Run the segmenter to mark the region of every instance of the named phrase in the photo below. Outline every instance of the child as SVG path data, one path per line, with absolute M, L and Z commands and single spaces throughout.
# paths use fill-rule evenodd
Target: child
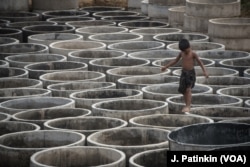
M 199 64 L 203 71 L 204 76 L 208 79 L 208 75 L 201 60 L 199 58 L 195 52 L 194 53 L 190 47 L 190 44 L 188 40 L 184 39 L 182 39 L 179 43 L 179 49 L 181 50 L 180 54 L 176 57 L 176 59 L 168 63 L 168 64 L 161 68 L 162 71 L 164 71 L 168 68 L 176 64 L 181 58 L 182 60 L 182 71 L 180 79 L 179 87 L 178 92 L 182 93 L 183 94 L 186 106 L 182 109 L 182 112 L 189 112 L 190 110 L 192 96 L 191 89 L 194 87 L 196 79 L 196 76 L 194 68 L 195 63 L 194 61 L 196 60 L 198 64 Z

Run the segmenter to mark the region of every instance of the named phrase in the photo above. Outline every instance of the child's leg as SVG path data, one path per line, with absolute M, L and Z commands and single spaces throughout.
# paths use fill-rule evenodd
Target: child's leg
M 192 98 L 191 87 L 188 87 L 183 95 L 184 95 L 184 98 L 186 106 L 183 108 L 182 112 L 189 112 L 190 111 L 191 103 Z

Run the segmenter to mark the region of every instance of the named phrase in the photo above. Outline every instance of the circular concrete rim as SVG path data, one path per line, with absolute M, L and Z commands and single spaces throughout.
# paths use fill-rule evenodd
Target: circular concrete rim
M 172 7 L 168 9 L 169 11 L 178 12 L 182 13 L 186 11 L 185 10 L 186 6 L 174 6 L 176 7 Z
M 237 68 L 241 67 L 248 68 L 246 69 L 250 68 L 250 66 L 245 65 L 245 66 L 232 65 L 226 64 L 225 63 L 225 62 L 236 61 L 242 60 L 244 63 L 245 60 L 249 60 L 250 63 L 250 57 L 245 57 L 247 58 L 241 58 L 231 59 L 227 59 L 219 61 L 219 64 L 226 67 L 232 68 L 237 67 Z
M 15 38 L 9 37 L 0 37 L 0 40 L 3 39 L 9 40 L 9 43 L 1 44 L 0 45 L 1 46 L 6 45 L 15 44 L 19 43 L 19 40 Z
M 199 2 L 191 0 L 186 0 L 187 3 L 199 4 L 200 5 L 212 6 L 217 5 L 217 6 L 221 5 L 230 4 L 240 3 L 240 0 L 235 0 L 232 2 L 223 2 L 225 3 L 219 2 L 219 0 L 218 1 L 218 2 L 215 3 L 211 2 L 212 3 Z
M 26 132 L 39 131 L 41 130 L 41 127 L 33 123 L 26 122 L 22 122 L 16 121 L 10 120 L 12 121 L 0 121 L 0 124 L 4 123 L 7 124 L 13 124 L 11 123 L 20 124 L 24 124 L 29 125 L 34 127 L 34 130 L 18 131 L 20 132 L 6 133 L 9 134 L 13 134 L 22 132 Z M 0 114 L 4 114 L 8 115 L 10 114 L 2 113 Z M 0 138 L 3 136 L 5 135 L 0 135 Z M 12 117 L 11 114 L 10 116 Z
M 137 127 L 154 128 L 164 129 L 164 126 L 158 126 L 146 124 L 138 123 L 136 121 L 137 119 L 148 118 L 153 118 L 157 117 L 156 118 L 160 116 L 168 116 L 172 117 L 170 116 L 179 117 L 192 117 L 201 118 L 208 121 L 208 123 L 214 123 L 214 121 L 210 118 L 204 116 L 194 115 L 189 114 L 191 115 L 172 114 L 154 114 L 152 115 L 148 115 L 135 117 L 130 119 L 129 121 L 129 125 L 132 125 Z M 180 127 L 176 127 L 173 126 L 169 127 L 169 128 L 173 129 L 178 128 Z
M 181 29 L 177 28 L 159 28 L 155 27 L 157 28 L 151 27 L 153 28 L 141 28 L 133 29 L 129 31 L 131 33 L 143 35 L 152 35 L 163 34 L 167 33 L 165 34 L 172 33 L 181 33 L 182 31 Z M 164 30 L 169 31 L 171 32 L 158 33 L 157 30 Z M 144 30 L 145 31 L 149 31 L 147 32 L 139 32 Z M 156 30 L 155 31 L 155 32 L 152 31 Z
M 92 41 L 96 41 L 105 43 L 109 43 L 107 44 L 112 43 L 122 42 L 131 41 L 142 41 L 143 37 L 143 35 L 128 33 L 124 33 L 120 32 L 122 33 L 103 33 L 91 35 L 87 38 Z M 105 35 L 112 36 L 121 36 L 123 35 L 130 36 L 133 38 L 127 39 L 123 38 L 121 37 L 121 38 L 116 40 L 112 40 L 98 39 L 98 37 L 103 36 Z M 132 37 L 133 36 L 135 37 Z
M 91 20 L 89 21 L 74 21 L 66 22 L 65 25 L 70 26 L 72 26 L 76 28 L 76 29 L 79 28 L 85 27 L 85 26 L 81 26 L 81 23 L 106 23 L 102 25 L 98 25 L 99 26 L 115 26 L 116 24 L 115 22 L 106 20 Z M 95 25 L 87 25 L 86 27 L 95 26 L 97 25 Z
M 22 11 L 23 12 L 6 12 L 8 15 L 8 13 L 12 14 L 15 13 L 28 15 L 29 16 L 25 16 L 15 17 L 18 18 L 26 18 L 24 19 L 33 18 L 38 18 L 39 16 L 39 14 L 37 13 L 26 12 Z M 8 19 L 6 18 L 11 18 L 9 17 L 13 18 L 13 16 L 1 16 L 2 19 L 3 17 L 5 21 L 5 17 L 7 21 Z
M 148 147 L 152 147 L 156 146 L 160 144 L 168 144 L 168 140 L 166 140 L 166 141 L 154 144 L 140 145 L 129 146 L 113 145 L 104 144 L 93 141 L 92 138 L 96 136 L 94 135 L 100 135 L 100 133 L 110 132 L 114 131 L 125 130 L 151 130 L 164 132 L 169 134 L 170 132 L 169 130 L 153 128 L 134 127 L 124 127 L 126 128 L 122 128 L 113 130 L 106 130 L 100 131 L 90 135 L 89 137 L 88 135 L 87 142 L 98 146 L 104 147 L 108 147 L 120 149 L 124 148 L 128 149 L 133 148 L 142 148 L 146 146 Z
M 244 75 L 250 75 L 250 69 L 246 69 L 245 71 L 244 69 Z
M 63 29 L 64 30 L 54 31 L 50 31 L 53 32 L 66 32 L 64 31 L 68 32 L 75 31 L 76 28 L 72 26 L 68 25 L 35 25 L 33 26 L 27 26 L 22 28 L 23 31 L 26 32 L 31 32 L 36 34 L 45 33 L 47 32 L 48 34 L 48 31 L 36 31 L 35 29 L 35 31 L 30 28 L 37 27 L 60 27 L 69 28 L 65 30 Z
M 85 117 L 76 117 L 58 118 L 46 121 L 44 124 L 45 129 L 46 128 L 49 128 L 51 130 L 57 130 L 68 131 L 72 131 L 80 133 L 94 133 L 99 131 L 108 130 L 112 130 L 126 127 L 128 126 L 128 122 L 124 120 L 117 118 L 108 117 L 94 116 L 89 116 Z M 71 129 L 61 128 L 55 127 L 50 125 L 50 123 L 54 123 L 56 121 L 60 121 L 81 120 L 90 120 L 92 119 L 96 119 L 96 121 L 97 121 L 102 119 L 111 121 L 116 121 L 120 123 L 121 123 L 121 125 L 110 128 L 102 129 L 94 129 L 90 130 L 82 129 Z
M 17 35 L 22 34 L 22 31 L 18 29 L 5 27 L 6 28 L 1 28 L 0 30 L 9 30 L 14 31 L 12 33 L 4 34 L 2 35 Z
M 228 120 L 224 120 L 217 122 L 220 123 L 243 123 L 241 122 L 237 122 L 240 121 L 249 121 L 250 119 L 250 117 L 245 117 L 243 118 L 236 118 Z M 244 123 L 247 124 L 249 123 Z
M 123 24 L 134 23 L 155 23 L 159 24 L 158 23 L 162 25 L 154 26 L 147 26 L 143 28 L 151 27 L 156 27 L 160 28 L 160 27 L 164 28 L 165 27 L 169 27 L 169 24 L 164 22 L 158 21 L 143 21 L 139 20 L 141 21 L 137 20 L 139 21 L 131 21 L 121 22 L 117 25 L 120 27 L 125 27 L 131 29 L 138 28 L 135 26 L 126 26 Z M 140 27 L 142 28 L 144 27 Z
M 210 19 L 209 22 L 215 24 L 227 25 L 232 26 L 242 26 L 240 25 L 250 26 L 250 18 L 243 18 L 237 17 L 239 18 L 222 18 Z M 234 21 L 237 20 L 237 21 L 240 20 L 244 21 L 244 23 L 239 23 Z M 229 21 L 227 22 L 220 22 L 222 21 Z M 247 23 L 245 22 L 246 20 L 247 22 Z M 236 0 L 238 1 L 240 0 Z
M 0 67 L 9 67 L 9 63 L 7 61 L 1 60 L 0 61 Z
M 212 125 L 227 124 L 241 125 L 245 125 L 250 127 L 250 125 L 249 124 L 235 123 L 200 123 L 202 124 L 197 124 L 185 126 L 181 128 L 176 129 L 172 131 L 168 134 L 168 138 L 169 142 L 177 143 L 178 144 L 183 144 L 181 145 L 185 144 L 186 146 L 197 147 L 197 146 L 201 148 L 206 147 L 204 148 L 211 146 L 211 145 L 197 144 L 193 144 L 180 142 L 174 140 L 169 136 L 173 133 L 174 133 L 180 129 L 187 128 L 194 126 L 205 125 Z M 244 143 L 230 144 L 226 144 L 228 146 L 239 146 L 239 144 L 243 145 L 243 146 L 247 144 L 249 145 L 250 142 L 246 142 Z M 226 145 L 224 144 L 225 145 L 212 145 L 213 147 L 222 147 Z
M 116 32 L 110 32 L 111 34 L 116 33 L 123 33 L 128 32 L 128 29 L 123 27 L 107 26 L 98 26 L 96 27 L 91 26 L 87 27 L 77 28 L 75 32 L 79 34 L 83 33 L 94 34 L 99 34 L 99 32 L 93 31 L 95 32 L 91 31 L 96 28 L 97 29 L 103 29 L 101 28 L 106 29 L 112 29 L 114 30 L 115 29 L 120 31 Z
M 30 88 L 34 87 L 38 88 L 42 88 L 43 84 L 42 81 L 33 79 L 23 78 L 7 78 L 3 79 L 0 79 L 0 82 L 5 81 L 5 82 L 8 81 L 8 82 L 12 80 L 16 81 L 14 80 L 19 80 L 21 82 L 26 81 L 26 83 L 31 82 L 29 81 L 34 81 L 32 82 L 36 84 L 31 85 L 27 85 L 23 87 L 11 87 L 14 88 Z M 0 88 L 1 89 L 8 89 L 6 88 Z
M 177 55 L 178 57 L 179 51 L 175 51 L 163 49 L 159 49 L 157 50 L 141 51 L 133 52 L 128 54 L 128 57 L 133 58 L 142 58 L 139 56 L 150 53 L 155 53 L 154 55 L 158 56 L 157 55 L 158 53 L 156 52 L 165 52 L 164 55 L 167 55 L 168 53 L 173 54 L 177 54 L 174 56 L 168 57 L 171 58 L 176 58 Z M 163 59 L 165 58 L 154 57 L 148 58 L 150 57 L 143 57 L 144 59 L 148 59 L 148 60 L 152 59 L 156 60 L 154 59 L 160 60 L 158 59 Z
M 7 121 L 9 121 L 12 117 L 12 116 L 6 113 L 1 113 L 0 111 L 0 116 L 5 116 L 6 118 L 1 119 L 0 122 Z
M 119 22 L 117 23 L 121 22 L 125 22 L 124 21 L 123 19 L 119 19 L 119 18 L 123 18 L 123 16 L 104 16 L 106 17 L 102 17 L 101 20 L 111 21 L 111 20 L 115 22 Z M 126 17 L 132 18 L 137 17 L 137 19 L 131 19 L 134 20 L 138 20 L 139 21 L 144 20 L 148 20 L 151 18 L 147 16 L 138 15 L 140 16 L 128 16 Z
M 243 99 L 241 98 L 246 99 L 246 98 L 250 99 L 250 97 L 248 96 L 238 96 L 230 94 L 227 94 L 222 91 L 228 90 L 239 89 L 249 89 L 250 91 L 250 85 L 247 86 L 243 86 L 245 87 L 240 86 L 236 86 L 230 87 L 222 88 L 216 91 L 216 94 L 228 96 L 232 96 L 237 97 Z
M 12 119 L 17 121 L 24 122 L 34 122 L 47 121 L 52 119 L 38 119 L 40 120 L 32 119 L 33 120 L 29 119 L 19 118 L 19 114 L 20 115 L 28 113 L 31 113 L 37 111 L 44 110 L 42 109 L 31 109 L 33 110 L 22 111 L 17 113 L 13 115 L 12 114 Z M 50 108 L 45 110 L 79 110 L 86 111 L 86 114 L 77 116 L 78 117 L 75 117 L 73 118 L 82 117 L 90 116 L 92 114 L 91 110 L 80 108 Z M 66 118 L 64 117 L 59 117 L 62 118 Z
M 57 25 L 57 23 L 52 21 L 23 21 L 21 22 L 16 22 L 8 23 L 7 27 L 11 28 L 14 27 L 12 28 L 17 27 L 15 28 L 19 27 L 19 29 L 22 29 L 24 27 L 28 25 L 26 24 L 30 25 L 27 23 L 36 23 L 32 25 Z
M 21 68 L 9 67 L 0 67 L 0 71 L 4 69 L 9 70 L 10 73 L 10 70 L 18 71 L 22 73 L 18 75 L 16 75 L 5 77 L 0 77 L 3 78 L 27 78 L 24 76 L 28 76 L 29 72 L 25 69 Z
M 190 41 L 191 42 L 202 42 L 207 41 L 209 40 L 209 36 L 206 35 L 201 33 L 195 33 L 197 32 L 191 33 L 185 33 L 179 32 L 181 33 L 175 32 L 173 33 L 166 33 L 158 34 L 153 37 L 154 40 L 162 42 L 167 42 L 176 43 L 179 41 L 164 40 L 158 38 L 162 36 L 175 35 L 192 35 L 199 36 L 203 39 L 199 39 Z
M 1 19 L 0 20 L 1 23 L 9 24 L 11 22 L 9 20 Z
M 115 101 L 113 100 L 117 98 L 111 98 L 113 99 L 109 98 L 86 98 L 80 97 L 82 98 L 77 97 L 78 94 L 92 92 L 110 91 L 120 91 L 127 92 L 125 91 L 130 90 L 137 93 L 138 94 L 125 96 L 123 97 L 119 97 L 119 99 L 126 100 L 123 98 L 126 98 L 127 100 L 127 98 L 136 96 L 137 97 L 143 96 L 143 92 L 139 90 L 133 89 L 95 89 L 97 90 L 89 89 L 91 90 L 86 90 L 77 92 L 70 94 L 70 98 L 78 100 L 77 99 L 85 100 L 83 99 L 87 99 L 91 100 L 89 99 L 100 100 L 104 100 L 104 102 L 109 101 Z M 100 103 L 102 102 L 97 102 Z M 138 100 L 137 98 L 136 100 Z
M 62 146 L 53 147 L 53 148 L 68 147 L 76 145 L 81 143 L 85 143 L 84 142 L 86 139 L 85 135 L 81 134 L 81 133 L 65 131 L 53 130 L 39 130 L 35 131 L 26 131 L 13 133 L 7 134 L 0 136 L 0 138 L 12 136 L 16 136 L 20 134 L 24 134 L 37 133 L 57 133 L 57 132 L 61 133 L 65 133 L 78 135 L 81 139 L 73 143 Z M 0 147 L 2 147 L 9 150 L 17 150 L 15 151 L 21 150 L 25 150 L 29 151 L 34 150 L 46 150 L 46 148 L 21 148 L 11 147 L 0 144 Z M 30 124 L 32 123 L 28 123 L 26 124 Z M 22 122 L 20 123 L 25 123 L 23 122 Z M 37 124 L 36 126 L 38 126 Z
M 40 163 L 35 161 L 36 156 L 39 156 L 39 154 L 43 154 L 52 151 L 66 149 L 74 150 L 75 149 L 81 149 L 79 148 L 86 149 L 84 148 L 89 149 L 99 149 L 112 151 L 117 153 L 120 154 L 121 157 L 115 162 L 107 164 L 102 165 L 100 166 L 106 167 L 104 166 L 115 165 L 121 163 L 123 161 L 125 161 L 126 157 L 124 152 L 123 154 L 123 152 L 116 149 L 104 147 L 90 146 L 75 146 L 71 147 L 65 147 L 55 148 L 51 148 L 37 152 L 32 155 L 30 159 L 31 163 L 36 164 L 40 166 L 48 166 L 44 164 L 42 164 Z
M 210 78 L 223 79 L 232 78 L 236 79 L 240 79 L 249 81 L 249 83 L 246 84 L 245 82 L 242 86 L 248 86 L 250 85 L 250 78 L 246 77 L 234 76 L 211 76 L 207 79 L 209 80 L 209 78 L 212 79 Z M 213 86 L 222 86 L 226 87 L 231 86 L 229 87 L 235 86 L 233 87 L 238 86 L 240 85 L 231 84 L 229 85 L 225 85 L 219 84 L 221 85 L 215 84 L 217 85 L 213 84 L 212 84 L 208 82 L 208 83 L 205 84 L 212 87 Z M 197 79 L 203 78 L 201 76 L 200 77 L 196 77 L 196 79 Z M 196 80 L 196 83 L 198 83 L 197 80 Z
M 245 105 L 249 106 L 247 107 L 250 108 L 250 100 L 246 100 L 245 103 Z
M 210 57 L 209 56 L 211 55 L 208 55 L 214 53 L 215 55 L 217 54 L 221 54 L 219 53 L 224 54 L 230 53 L 234 54 L 232 53 L 238 54 L 236 53 L 243 54 L 244 54 L 244 56 L 239 58 L 248 58 L 250 57 L 250 53 L 245 51 L 229 50 L 225 50 L 223 51 L 214 51 L 202 53 L 200 55 L 199 54 L 200 58 L 206 58 L 208 57 L 210 58 L 207 59 L 220 60 L 229 59 L 233 60 L 231 59 L 238 59 L 236 58 L 224 58 L 224 57 L 222 58 Z
M 78 20 L 79 18 L 80 20 L 79 19 L 80 22 L 82 18 L 82 21 L 95 20 L 95 18 L 86 16 L 83 17 L 79 16 L 81 17 L 77 16 L 67 16 L 65 17 L 55 17 L 46 19 L 46 21 L 54 22 L 58 24 L 59 25 L 65 25 L 66 22 L 71 21 L 75 21 L 74 19 Z
M 91 12 L 95 12 L 99 11 L 97 12 L 104 11 L 122 11 L 126 9 L 122 7 L 107 6 L 90 6 L 86 7 L 80 8 L 80 10 Z M 104 9 L 105 10 L 100 10 L 100 9 Z
M 47 40 L 45 39 L 41 39 L 41 38 L 39 39 L 40 36 L 47 36 L 45 35 L 49 36 L 61 34 L 64 35 L 64 34 L 67 35 L 71 35 L 77 37 L 74 39 L 67 39 L 69 40 L 65 39 L 63 41 L 79 40 L 82 40 L 83 38 L 83 36 L 79 34 L 67 33 L 46 33 L 42 34 L 37 34 L 28 36 L 28 40 L 34 40 L 39 42 L 43 42 Z
M 43 12 L 42 13 L 41 15 L 44 17 L 54 18 L 63 17 L 67 17 L 74 16 L 78 17 L 76 16 L 81 17 L 88 16 L 89 14 L 89 12 L 81 10 L 52 10 Z M 59 15 L 57 14 L 62 12 L 69 12 L 69 13 L 71 12 L 75 14 L 76 15 Z M 77 12 L 81 13 L 82 14 L 77 14 Z
M 93 15 L 91 16 L 98 18 L 100 18 L 108 16 L 124 16 L 122 17 L 131 16 L 138 16 L 141 14 L 139 13 L 134 11 L 124 10 L 122 11 L 102 11 L 93 13 Z M 118 13 L 120 14 L 115 14 Z

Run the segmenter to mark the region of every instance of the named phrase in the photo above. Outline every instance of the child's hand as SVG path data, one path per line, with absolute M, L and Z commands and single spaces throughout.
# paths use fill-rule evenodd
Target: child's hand
M 209 78 L 209 76 L 205 70 L 204 74 L 205 78 Z
M 166 70 L 167 69 L 164 65 L 164 67 L 161 67 L 161 70 L 162 72 Z

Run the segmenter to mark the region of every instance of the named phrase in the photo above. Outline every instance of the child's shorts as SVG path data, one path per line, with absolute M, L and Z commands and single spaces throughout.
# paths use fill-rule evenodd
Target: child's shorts
M 179 87 L 178 92 L 184 94 L 187 88 L 189 87 L 193 88 L 195 86 L 196 76 L 195 71 L 194 69 L 190 70 L 186 70 L 182 69 L 182 72 L 180 78 Z

